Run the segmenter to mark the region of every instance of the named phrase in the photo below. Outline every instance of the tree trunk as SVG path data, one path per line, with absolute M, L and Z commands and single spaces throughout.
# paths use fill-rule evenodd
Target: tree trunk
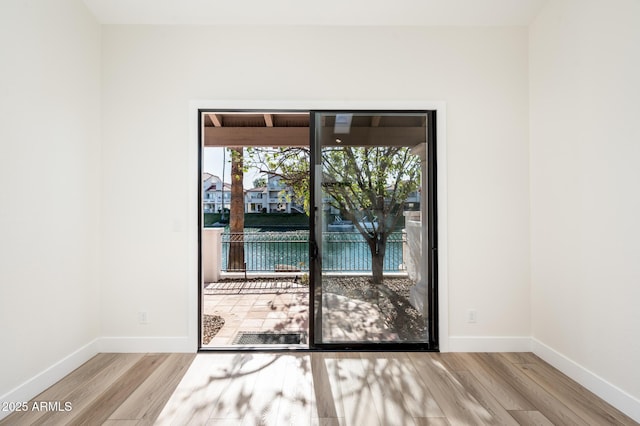
M 372 269 L 372 284 L 383 284 L 383 278 L 384 260 L 386 249 L 386 235 L 379 235 L 377 239 L 372 239 L 369 241 L 369 245 L 371 253 Z
M 228 270 L 245 270 L 244 245 L 244 202 L 243 179 L 243 148 L 234 148 L 230 150 L 232 154 L 231 185 L 230 226 L 231 237 L 229 249 L 228 264 Z

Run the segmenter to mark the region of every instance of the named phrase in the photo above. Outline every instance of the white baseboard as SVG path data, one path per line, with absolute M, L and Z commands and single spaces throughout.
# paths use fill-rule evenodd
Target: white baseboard
M 99 353 L 161 353 L 165 352 L 176 353 L 195 353 L 197 349 L 193 339 L 188 337 L 158 337 L 154 338 L 144 337 L 104 337 L 96 339 L 67 356 L 25 382 L 0 397 L 0 401 L 11 402 L 21 402 L 30 400 L 57 382 L 94 356 Z M 0 420 L 11 413 L 0 411 Z
M 553 366 L 592 392 L 636 421 L 640 423 L 640 400 L 636 398 L 592 372 L 555 350 L 532 337 L 532 352 L 549 364 Z
M 96 339 L 75 351 L 20 385 L 0 397 L 0 401 L 9 402 L 22 402 L 30 400 L 57 382 L 94 356 L 100 352 L 100 339 Z M 0 411 L 0 419 L 8 416 L 11 412 Z
M 531 338 L 522 336 L 449 336 L 448 352 L 531 352 Z
M 103 353 L 196 353 L 198 344 L 188 337 L 183 337 L 104 337 L 100 339 L 99 351 Z

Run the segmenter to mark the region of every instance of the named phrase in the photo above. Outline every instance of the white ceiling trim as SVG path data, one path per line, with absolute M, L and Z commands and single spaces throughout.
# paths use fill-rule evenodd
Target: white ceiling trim
M 547 0 L 313 0 L 132 0 L 84 0 L 85 4 L 102 24 L 190 25 L 311 25 L 334 26 L 525 26 L 531 23 Z

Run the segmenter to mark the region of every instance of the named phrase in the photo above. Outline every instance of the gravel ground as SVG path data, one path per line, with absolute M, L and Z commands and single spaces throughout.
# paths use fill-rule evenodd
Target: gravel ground
M 223 326 L 225 321 L 222 317 L 215 315 L 208 315 L 204 314 L 203 317 L 202 327 L 203 329 L 203 335 L 202 344 L 207 345 Z
M 368 277 L 328 277 L 323 279 L 323 291 L 328 292 L 366 301 L 377 305 L 382 313 L 386 324 L 397 333 L 401 340 L 414 341 L 423 341 L 427 335 L 425 318 L 409 303 L 410 288 L 414 285 L 412 281 L 407 278 L 384 278 L 384 283 L 377 285 L 371 284 Z

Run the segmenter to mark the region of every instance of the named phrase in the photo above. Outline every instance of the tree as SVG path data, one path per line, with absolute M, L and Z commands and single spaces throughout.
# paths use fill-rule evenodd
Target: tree
M 409 147 L 358 147 L 338 146 L 322 150 L 323 190 L 330 196 L 329 204 L 339 209 L 344 216 L 352 222 L 365 239 L 369 247 L 372 261 L 372 283 L 377 284 L 382 283 L 384 260 L 388 238 L 394 230 L 403 214 L 405 202 L 409 195 L 419 187 L 420 169 L 420 162 L 418 157 L 410 153 Z
M 267 179 L 263 177 L 261 178 L 257 178 L 253 180 L 253 187 L 255 188 L 266 187 L 267 185 Z
M 244 200 L 243 179 L 244 175 L 243 168 L 243 147 L 239 148 L 230 148 L 232 158 L 231 181 L 230 227 L 230 242 L 228 256 L 228 270 L 245 270 L 244 247 Z
M 420 161 L 418 156 L 411 154 L 410 148 L 385 146 L 365 147 L 337 146 L 322 148 L 322 187 L 325 194 L 329 195 L 328 202 L 332 207 L 339 209 L 344 218 L 350 220 L 369 245 L 372 263 L 372 284 L 382 284 L 384 260 L 388 238 L 394 230 L 403 214 L 404 204 L 410 193 L 418 189 L 420 184 Z M 264 168 L 266 172 L 281 176 L 283 183 L 289 185 L 297 196 L 305 197 L 305 210 L 309 213 L 309 149 L 288 147 L 286 148 L 253 148 L 249 154 L 252 163 Z

